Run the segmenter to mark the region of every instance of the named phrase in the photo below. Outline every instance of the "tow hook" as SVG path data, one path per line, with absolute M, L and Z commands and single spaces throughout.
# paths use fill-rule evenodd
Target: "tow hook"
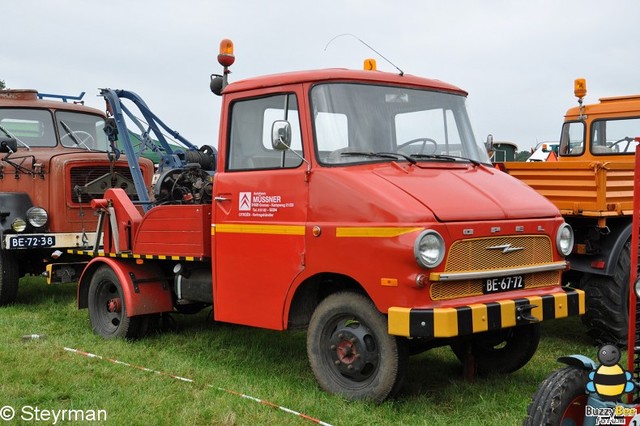
M 539 306 L 531 304 L 527 304 L 525 305 L 521 305 L 516 307 L 517 317 L 516 316 L 517 321 L 523 320 L 532 323 L 540 322 L 539 319 L 531 315 L 531 310 Z

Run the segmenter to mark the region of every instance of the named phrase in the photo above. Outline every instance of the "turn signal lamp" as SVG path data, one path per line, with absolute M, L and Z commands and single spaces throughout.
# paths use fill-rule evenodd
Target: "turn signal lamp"
M 587 92 L 586 79 L 582 78 L 579 78 L 574 81 L 574 95 L 578 98 L 580 99 L 586 96 Z
M 235 60 L 234 51 L 234 47 L 233 42 L 229 39 L 224 39 L 220 42 L 220 46 L 219 53 L 217 59 L 220 65 L 224 67 L 228 67 L 232 65 Z
M 369 71 L 376 71 L 377 69 L 376 59 L 369 58 L 364 60 L 363 69 Z

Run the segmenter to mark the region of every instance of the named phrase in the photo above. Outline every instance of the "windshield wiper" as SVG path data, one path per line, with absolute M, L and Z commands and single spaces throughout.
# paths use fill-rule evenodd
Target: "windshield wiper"
M 29 150 L 31 150 L 31 148 L 24 142 L 11 133 L 5 128 L 1 125 L 0 126 L 0 130 L 8 137 L 13 138 L 22 145 Z
M 458 156 L 442 154 L 411 154 L 410 156 L 414 158 L 422 158 L 439 160 L 448 161 L 454 162 L 458 160 L 462 160 L 470 162 L 475 166 L 479 166 L 483 164 L 476 160 L 469 158 Z
M 402 158 L 406 160 L 412 164 L 416 164 L 418 162 L 409 156 L 401 153 L 385 152 L 365 152 L 350 151 L 346 152 L 342 152 L 341 155 L 344 156 L 361 156 L 372 157 L 387 158 L 397 160 L 400 158 Z

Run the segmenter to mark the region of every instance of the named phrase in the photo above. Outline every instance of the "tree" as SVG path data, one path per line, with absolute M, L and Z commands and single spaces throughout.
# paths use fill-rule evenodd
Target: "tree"
M 516 153 L 515 161 L 526 161 L 526 159 L 528 159 L 531 154 L 531 152 L 529 151 L 520 151 Z
M 4 80 L 0 80 L 0 90 L 5 89 L 6 87 Z

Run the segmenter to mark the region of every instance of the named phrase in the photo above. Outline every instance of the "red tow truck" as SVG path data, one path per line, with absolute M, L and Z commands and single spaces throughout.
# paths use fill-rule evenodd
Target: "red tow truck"
M 275 330 L 308 329 L 307 350 L 312 369 L 322 389 L 352 399 L 384 400 L 400 389 L 409 356 L 436 346 L 450 345 L 461 361 L 481 372 L 513 372 L 526 364 L 538 348 L 540 322 L 584 313 L 584 292 L 559 286 L 574 235 L 554 205 L 523 183 L 493 168 L 483 145 L 475 142 L 465 107 L 467 93 L 451 84 L 409 75 L 339 69 L 297 72 L 252 78 L 227 85 L 228 68 L 234 61 L 232 42 L 224 40 L 218 60 L 224 68 L 224 75 L 212 76 L 212 91 L 223 94 L 216 171 L 211 175 L 212 191 L 211 202 L 199 202 L 190 193 L 191 187 L 180 183 L 181 170 L 174 170 L 172 184 L 163 184 L 172 198 L 142 213 L 121 189 L 108 189 L 103 198 L 92 201 L 99 214 L 99 235 L 105 247 L 71 252 L 92 256 L 78 283 L 78 307 L 88 309 L 93 331 L 106 338 L 143 336 L 149 320 L 161 313 L 194 310 L 211 305 L 214 320 Z

